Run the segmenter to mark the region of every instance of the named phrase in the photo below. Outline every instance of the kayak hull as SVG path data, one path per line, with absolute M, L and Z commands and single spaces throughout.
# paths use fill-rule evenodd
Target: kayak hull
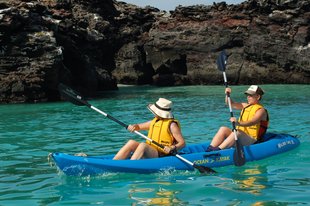
M 114 155 L 96 156 L 89 156 L 85 157 L 77 156 L 57 152 L 52 154 L 52 157 L 58 168 L 67 175 L 72 176 L 76 176 L 97 175 L 109 172 L 143 173 L 153 173 L 162 170 L 172 169 L 175 170 L 193 170 L 194 168 L 189 164 L 174 156 L 169 156 L 158 158 L 135 160 L 114 160 L 112 159 Z M 247 162 L 263 159 L 274 155 L 286 152 L 295 148 L 300 144 L 299 140 L 294 136 L 286 134 L 278 134 L 268 133 L 263 137 L 267 140 L 263 142 L 244 147 L 245 156 Z M 188 145 L 180 151 L 179 155 L 195 164 L 212 168 L 215 167 L 221 167 L 230 165 L 234 165 L 233 156 L 235 148 L 233 148 L 217 151 L 209 152 L 205 152 L 206 148 L 209 146 L 210 142 Z

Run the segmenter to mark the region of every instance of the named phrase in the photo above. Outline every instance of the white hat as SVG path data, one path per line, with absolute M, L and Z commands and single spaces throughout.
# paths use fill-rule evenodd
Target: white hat
M 248 89 L 248 90 L 243 93 L 252 95 L 257 94 L 262 96 L 264 93 L 264 92 L 259 86 L 255 85 L 251 85 Z
M 172 103 L 171 101 L 164 98 L 159 98 L 157 102 L 154 104 L 150 104 L 147 106 L 150 111 L 155 115 L 159 116 L 159 117 L 167 119 L 169 118 L 173 118 L 172 109 Z

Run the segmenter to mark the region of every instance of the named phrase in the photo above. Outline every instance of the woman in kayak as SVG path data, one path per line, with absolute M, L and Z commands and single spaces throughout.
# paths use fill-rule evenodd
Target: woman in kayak
M 172 102 L 168 100 L 163 98 L 159 98 L 155 104 L 151 104 L 146 107 L 156 116 L 153 120 L 138 124 L 129 125 L 128 130 L 132 132 L 142 130 L 148 130 L 148 137 L 153 140 L 153 143 L 149 141 L 143 142 L 141 143 L 134 140 L 129 140 L 118 152 L 113 159 L 116 160 L 127 159 L 131 155 L 131 160 L 134 160 L 144 158 L 154 158 L 163 156 L 168 155 L 177 151 L 185 146 L 185 141 L 182 135 L 179 122 L 173 117 L 172 110 Z M 163 149 L 154 144 L 154 141 L 164 146 Z
M 235 117 L 231 117 L 230 121 L 235 123 L 237 131 L 237 135 L 238 139 L 243 146 L 250 145 L 260 140 L 260 139 L 266 132 L 269 123 L 269 119 L 267 110 L 260 104 L 264 91 L 260 87 L 256 85 L 251 85 L 245 93 L 247 97 L 247 103 L 239 103 L 231 101 L 231 106 L 235 109 L 242 110 L 238 122 Z M 210 146 L 208 147 L 207 152 L 212 151 L 228 148 L 233 146 L 235 142 L 234 132 L 228 127 L 222 126 L 218 131 L 211 142 Z M 231 89 L 226 87 L 225 93 L 231 93 Z M 227 102 L 227 94 L 226 96 L 226 104 Z

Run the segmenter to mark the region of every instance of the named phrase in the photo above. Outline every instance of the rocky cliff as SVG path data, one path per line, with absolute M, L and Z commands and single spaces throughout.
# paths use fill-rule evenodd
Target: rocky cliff
M 59 100 L 57 85 L 61 82 L 69 85 L 88 96 L 95 96 L 106 90 L 117 89 L 117 84 L 150 84 L 162 86 L 173 85 L 222 84 L 222 75 L 216 68 L 215 61 L 220 51 L 225 49 L 229 55 L 227 73 L 231 84 L 296 83 L 310 83 L 310 2 L 306 0 L 250 0 L 238 5 L 228 5 L 224 2 L 209 6 L 177 7 L 174 11 L 164 12 L 152 7 L 140 8 L 136 6 L 111 0 L 42 0 L 38 1 L 22 0 L 0 0 L 0 102 L 37 102 Z

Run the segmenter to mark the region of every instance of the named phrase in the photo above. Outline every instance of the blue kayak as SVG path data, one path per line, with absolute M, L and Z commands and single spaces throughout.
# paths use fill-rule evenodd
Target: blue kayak
M 77 156 L 56 152 L 51 155 L 57 166 L 57 167 L 67 175 L 76 176 L 97 175 L 109 172 L 143 173 L 153 173 L 162 170 L 172 169 L 177 170 L 195 170 L 192 166 L 174 156 L 169 156 L 158 158 L 135 160 L 113 160 L 114 155 L 96 156 L 89 156 L 85 157 Z M 280 134 L 268 133 L 263 137 L 264 141 L 263 142 L 244 147 L 245 156 L 247 162 L 263 159 L 274 155 L 286 152 L 295 148 L 300 144 L 300 141 L 294 136 L 286 134 Z M 204 166 L 212 168 L 225 166 L 234 164 L 233 160 L 234 148 L 231 148 L 218 151 L 209 152 L 205 152 L 210 143 L 210 142 L 189 145 L 179 151 L 179 155 L 197 165 Z

